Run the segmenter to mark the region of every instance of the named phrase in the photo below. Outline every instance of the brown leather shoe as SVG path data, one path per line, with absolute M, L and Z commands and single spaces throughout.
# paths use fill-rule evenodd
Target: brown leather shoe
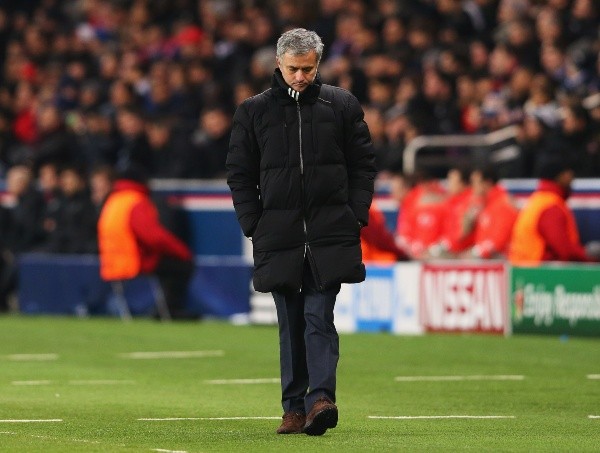
M 336 405 L 330 400 L 324 397 L 318 399 L 313 405 L 309 413 L 306 418 L 306 423 L 304 427 L 304 433 L 313 436 L 319 436 L 324 434 L 327 429 L 336 427 L 338 419 L 338 410 Z
M 306 417 L 304 413 L 296 412 L 288 412 L 283 415 L 282 419 L 282 423 L 277 430 L 277 434 L 299 434 L 303 432 L 304 424 L 305 426 Z

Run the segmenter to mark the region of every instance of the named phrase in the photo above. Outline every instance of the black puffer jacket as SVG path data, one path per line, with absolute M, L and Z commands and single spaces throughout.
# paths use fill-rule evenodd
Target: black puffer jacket
M 375 168 L 370 135 L 357 99 L 350 93 L 339 88 L 321 84 L 319 78 L 302 93 L 297 93 L 286 85 L 277 69 L 273 77 L 272 88 L 245 101 L 236 111 L 227 159 L 228 179 L 238 220 L 245 235 L 252 238 L 254 251 L 254 286 L 257 291 L 297 291 L 301 288 L 304 257 L 309 260 L 317 284 L 323 289 L 342 283 L 360 282 L 366 277 L 361 255 L 359 222 L 366 226 L 374 188 Z

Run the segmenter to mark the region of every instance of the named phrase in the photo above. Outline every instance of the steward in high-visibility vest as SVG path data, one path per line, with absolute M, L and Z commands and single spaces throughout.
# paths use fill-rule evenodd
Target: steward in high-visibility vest
M 514 227 L 509 252 L 509 261 L 514 265 L 537 264 L 544 261 L 591 261 L 580 242 L 577 225 L 573 214 L 566 202 L 573 174 L 572 170 L 564 170 L 554 180 L 546 179 L 541 180 L 536 191 L 529 198 L 520 212 Z M 561 183 L 557 182 L 562 178 L 567 178 Z
M 120 179 L 115 182 L 113 190 L 107 199 L 101 211 L 98 223 L 98 235 L 101 278 L 107 281 L 129 279 L 141 274 L 154 272 L 163 256 L 168 255 L 183 261 L 191 261 L 192 254 L 187 245 L 163 227 L 159 221 L 158 211 L 149 196 L 149 190 L 145 184 L 132 180 Z

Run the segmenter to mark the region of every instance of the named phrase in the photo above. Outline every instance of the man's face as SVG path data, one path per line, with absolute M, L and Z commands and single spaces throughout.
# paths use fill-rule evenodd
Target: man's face
M 316 51 L 312 50 L 310 52 L 300 55 L 293 55 L 288 52 L 284 54 L 281 58 L 277 58 L 277 64 L 282 73 L 284 79 L 288 86 L 299 92 L 304 91 L 314 80 L 316 76 L 318 65 Z

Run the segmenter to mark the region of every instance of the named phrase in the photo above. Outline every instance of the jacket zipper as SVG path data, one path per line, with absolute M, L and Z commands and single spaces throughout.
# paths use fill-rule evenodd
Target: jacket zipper
M 304 175 L 304 167 L 302 145 L 302 120 L 300 103 L 296 100 L 299 128 L 298 126 L 299 134 L 299 152 L 300 162 L 301 184 L 303 211 L 303 228 L 305 239 L 303 261 L 308 257 L 310 264 L 311 262 L 310 268 L 317 286 L 321 290 L 323 289 L 316 267 L 314 260 L 308 241 L 307 227 L 306 218 L 304 214 L 304 200 L 305 196 Z
M 301 184 L 302 200 L 304 200 L 305 193 L 304 182 L 304 167 L 302 147 L 302 124 L 301 109 L 300 105 L 298 101 L 296 101 L 297 109 L 298 120 L 299 142 L 299 156 L 300 162 Z M 306 218 L 304 214 L 304 207 L 303 209 L 303 229 L 305 240 L 303 259 L 303 261 L 306 257 L 308 249 L 307 232 L 307 227 Z

